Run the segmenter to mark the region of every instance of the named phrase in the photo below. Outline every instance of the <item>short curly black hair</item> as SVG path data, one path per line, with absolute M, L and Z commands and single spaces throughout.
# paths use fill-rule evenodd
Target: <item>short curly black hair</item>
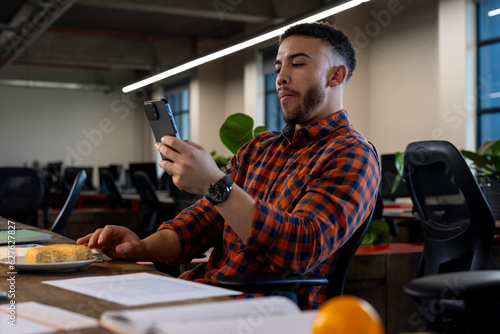
M 348 70 L 346 81 L 351 77 L 356 65 L 355 51 L 351 41 L 347 35 L 342 31 L 326 23 L 305 23 L 292 26 L 285 31 L 279 38 L 279 46 L 287 38 L 291 36 L 307 36 L 321 39 L 333 48 L 333 51 L 343 59 L 344 63 Z

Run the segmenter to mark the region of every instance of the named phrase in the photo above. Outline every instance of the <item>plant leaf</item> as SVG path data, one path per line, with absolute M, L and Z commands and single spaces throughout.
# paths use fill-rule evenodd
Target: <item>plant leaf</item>
M 487 165 L 490 164 L 490 160 L 485 156 L 475 152 L 470 151 L 462 150 L 462 155 L 463 155 L 467 158 L 473 161 L 473 163 L 477 166 Z
M 229 116 L 221 127 L 219 135 L 221 140 L 226 147 L 235 155 L 242 145 L 252 139 L 254 120 L 249 116 L 241 113 L 237 113 Z
M 377 244 L 390 243 L 390 238 L 389 227 L 386 221 L 381 219 L 377 219 L 371 221 L 364 238 L 363 239 L 361 244 L 365 245 L 374 244 L 379 243 Z
M 500 154 L 500 140 L 487 140 L 482 143 L 480 147 L 477 151 L 478 154 L 482 155 L 486 155 L 495 156 Z
M 253 132 L 254 132 L 254 136 L 255 136 L 263 132 L 267 131 L 266 127 L 264 126 L 259 126 L 255 128 Z
M 400 152 L 395 152 L 395 165 L 399 175 L 403 176 L 404 172 L 404 153 Z
M 394 181 L 391 188 L 391 193 L 394 193 L 399 186 L 402 181 L 404 181 L 403 177 L 404 171 L 404 153 L 400 152 L 395 152 L 395 166 L 398 174 L 394 176 Z

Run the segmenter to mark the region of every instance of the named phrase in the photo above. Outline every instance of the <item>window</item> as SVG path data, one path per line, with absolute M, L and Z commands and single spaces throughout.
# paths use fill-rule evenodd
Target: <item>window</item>
M 265 84 L 264 83 L 265 106 L 265 126 L 267 130 L 272 130 L 277 131 L 282 130 L 285 125 L 283 118 L 283 114 L 276 92 L 275 83 L 277 75 L 275 72 L 275 68 L 274 63 L 276 59 L 277 50 L 276 46 L 262 51 L 263 65 L 263 72 Z
M 477 4 L 477 90 L 478 112 L 478 146 L 485 140 L 500 138 L 500 0 L 487 0 Z
M 164 95 L 170 105 L 177 126 L 182 140 L 190 138 L 190 131 L 189 108 L 189 82 L 183 82 L 172 86 L 165 87 L 164 91 Z

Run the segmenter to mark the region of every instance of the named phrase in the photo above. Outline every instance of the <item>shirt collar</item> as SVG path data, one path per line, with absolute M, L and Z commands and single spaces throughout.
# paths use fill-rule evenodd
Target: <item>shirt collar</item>
M 349 123 L 347 112 L 345 109 L 343 109 L 315 123 L 309 125 L 301 129 L 302 136 L 307 136 L 313 140 L 317 140 L 329 134 L 337 129 L 337 128 L 348 125 Z M 294 140 L 293 139 L 295 134 L 295 126 L 293 125 L 287 124 L 282 131 L 283 136 L 290 142 Z

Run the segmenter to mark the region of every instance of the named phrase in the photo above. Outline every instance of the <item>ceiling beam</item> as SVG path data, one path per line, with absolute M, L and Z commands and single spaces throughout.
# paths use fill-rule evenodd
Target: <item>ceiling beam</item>
M 169 1 L 169 5 L 165 5 L 165 0 L 160 3 L 153 1 L 141 1 L 141 2 L 126 0 L 110 0 L 106 1 L 100 0 L 79 0 L 77 6 L 88 6 L 122 10 L 148 12 L 199 18 L 219 20 L 225 20 L 249 23 L 265 23 L 272 22 L 276 19 L 268 15 L 252 14 L 245 13 L 237 7 L 240 5 L 232 5 L 225 0 L 203 1 L 196 1 L 196 5 L 189 6 L 189 1 L 175 2 Z M 233 0 L 232 4 L 239 4 L 244 0 Z M 262 8 L 262 6 L 256 6 L 253 8 Z
M 17 60 L 21 62 L 34 64 L 38 63 L 123 69 L 136 70 L 150 70 L 159 67 L 166 67 L 171 66 L 195 55 L 195 45 L 190 39 L 177 36 L 171 36 L 160 39 L 130 38 L 123 36 L 116 37 L 109 34 L 98 34 L 98 32 L 81 30 L 77 31 L 69 29 L 59 29 L 55 30 L 49 29 L 29 48 Z M 173 48 L 177 52 L 170 52 Z
M 16 14 L 8 25 L 15 30 L 8 31 L 4 31 L 1 37 L 0 43 L 3 47 L 0 51 L 0 72 L 20 55 L 49 27 L 68 9 L 74 4 L 76 0 L 68 0 L 64 1 L 58 0 L 47 1 L 34 3 L 26 2 Z

